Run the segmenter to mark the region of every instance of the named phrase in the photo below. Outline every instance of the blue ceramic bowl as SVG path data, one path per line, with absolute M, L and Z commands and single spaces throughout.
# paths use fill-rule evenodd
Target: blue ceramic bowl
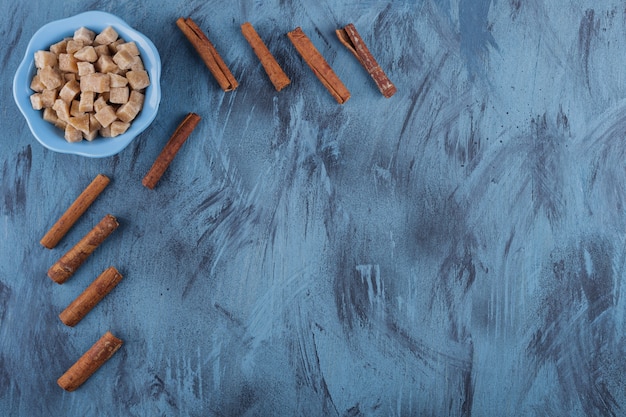
M 96 158 L 112 156 L 123 150 L 132 140 L 146 129 L 156 117 L 161 97 L 160 81 L 161 63 L 158 51 L 150 39 L 132 28 L 120 18 L 108 13 L 97 11 L 90 11 L 71 17 L 51 22 L 45 25 L 35 33 L 29 43 L 23 60 L 16 71 L 13 83 L 14 98 L 32 133 L 39 142 L 48 149 L 58 152 Z M 30 101 L 30 95 L 34 93 L 29 87 L 35 73 L 34 54 L 37 50 L 47 50 L 50 46 L 66 37 L 72 37 L 75 30 L 82 26 L 98 33 L 111 25 L 125 41 L 134 41 L 137 45 L 146 70 L 149 75 L 151 84 L 146 90 L 143 108 L 126 132 L 114 138 L 105 138 L 99 137 L 91 141 L 84 140 L 77 143 L 70 143 L 65 140 L 63 131 L 43 119 L 41 110 L 33 110 Z

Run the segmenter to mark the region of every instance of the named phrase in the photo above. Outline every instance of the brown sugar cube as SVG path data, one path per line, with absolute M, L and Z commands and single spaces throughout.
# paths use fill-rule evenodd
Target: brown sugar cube
M 72 81 L 79 81 L 79 77 L 78 74 L 74 73 L 64 73 L 63 76 L 64 80 L 66 83 Z
M 107 127 L 101 127 L 98 132 L 101 137 L 108 138 L 112 137 L 111 134 L 111 130 L 110 126 L 105 126 Z
M 84 47 L 85 46 L 83 42 L 79 40 L 70 39 L 67 43 L 66 48 L 66 53 L 69 54 L 73 54 Z
M 64 72 L 78 73 L 77 61 L 73 54 L 63 53 L 58 56 L 59 69 Z
M 90 131 L 89 118 L 89 114 L 83 114 L 78 116 L 72 117 L 69 118 L 68 123 L 76 129 L 80 131 L 84 134 L 88 134 Z
M 130 123 L 125 122 L 118 120 L 116 120 L 110 124 L 110 127 L 111 137 L 114 137 L 122 134 L 126 132 L 126 130 L 130 127 Z
M 109 102 L 115 104 L 123 104 L 127 102 L 129 98 L 129 91 L 128 87 L 115 87 L 110 89 L 110 93 Z
M 136 91 L 131 91 L 128 102 L 124 104 L 120 107 L 116 113 L 118 119 L 125 122 L 129 122 L 135 119 L 135 118 L 142 108 L 145 96 L 143 94 Z
M 117 45 L 119 44 L 119 40 L 117 41 L 107 45 L 109 49 L 110 55 L 113 56 L 117 51 Z
M 95 68 L 98 72 L 105 73 L 113 73 L 118 71 L 119 69 L 118 65 L 114 62 L 111 56 L 107 55 L 101 55 L 97 60 L 95 64 L 94 63 Z
M 108 105 L 107 100 L 101 95 L 97 97 L 96 98 L 93 105 L 94 110 L 97 112 L 99 111 Z
M 140 107 L 130 101 L 120 106 L 116 113 L 117 118 L 122 121 L 127 122 L 132 121 L 136 117 L 140 110 Z
M 93 130 L 98 130 L 103 127 L 102 126 L 98 120 L 96 119 L 94 114 L 92 113 L 89 114 L 90 120 L 90 129 Z
M 49 51 L 39 50 L 34 53 L 34 60 L 36 68 L 41 69 L 47 66 L 50 67 L 54 67 L 58 64 L 57 55 Z
M 110 87 L 113 88 L 119 87 L 123 87 L 127 86 L 128 82 L 128 80 L 123 76 L 117 74 L 111 73 L 109 74 L 110 80 Z
M 43 105 L 42 94 L 40 93 L 35 93 L 30 95 L 30 99 L 31 105 L 34 110 L 39 110 L 43 109 Z
M 70 143 L 78 142 L 82 141 L 83 137 L 82 136 L 82 132 L 73 127 L 72 125 L 68 123 L 65 127 L 65 131 L 64 138 L 65 138 L 67 142 L 72 142 Z
M 52 67 L 46 66 L 38 71 L 40 81 L 42 82 L 46 89 L 55 89 L 60 87 L 63 83 L 63 78 L 59 72 Z
M 53 123 L 55 127 L 60 129 L 64 131 L 65 131 L 66 128 L 68 124 L 64 121 L 60 119 L 57 119 L 57 121 Z
M 109 43 L 109 48 L 111 52 L 114 56 L 115 53 L 117 53 L 117 49 L 119 45 L 125 43 L 125 42 L 122 38 L 118 38 L 118 39 L 110 44 Z
M 42 101 L 44 108 L 52 108 L 58 96 L 58 90 L 56 89 L 44 89 L 41 93 L 42 97 Z
M 136 105 L 141 108 L 143 105 L 145 99 L 145 95 L 142 93 L 138 91 L 131 91 L 130 97 L 129 98 L 129 102 L 130 102 Z
M 50 49 L 50 52 L 55 53 L 53 54 L 58 55 L 62 53 L 66 53 L 67 41 L 67 39 L 63 39 L 63 40 L 51 45 L 49 49 Z
M 43 113 L 43 119 L 48 122 L 54 124 L 57 122 L 58 118 L 56 111 L 49 107 L 48 108 L 44 108 Z
M 114 54 L 112 58 L 119 68 L 123 70 L 127 70 L 131 68 L 134 60 L 134 56 L 129 53 L 129 52 L 125 50 L 121 50 Z
M 94 45 L 94 49 L 99 57 L 103 55 L 109 56 L 110 55 L 110 51 L 108 45 Z
M 95 73 L 95 68 L 93 64 L 89 62 L 84 62 L 80 61 L 82 62 L 77 62 L 78 75 L 81 77 L 86 75 Z
M 81 27 L 75 31 L 74 34 L 73 39 L 76 41 L 82 41 L 84 45 L 91 45 L 93 42 L 96 35 L 95 32 L 92 31 L 84 27 Z
M 81 91 L 92 91 L 98 93 L 106 92 L 110 90 L 110 79 L 107 74 L 97 73 L 82 76 L 80 80 L 80 87 Z
M 114 42 L 118 39 L 118 34 L 110 25 L 103 30 L 95 37 L 94 42 L 101 45 L 108 45 Z
M 80 110 L 80 104 L 79 100 L 73 100 L 70 104 L 70 116 L 76 117 L 77 116 L 81 116 L 85 114 L 85 112 L 81 111 Z
M 83 139 L 87 140 L 88 141 L 93 141 L 99 135 L 99 131 L 96 129 L 94 130 L 90 130 L 88 134 L 83 133 Z
M 129 71 L 126 73 L 126 77 L 128 80 L 130 87 L 134 90 L 142 90 L 150 85 L 150 80 L 148 74 L 145 70 L 141 70 L 137 71 Z
M 115 110 L 111 105 L 107 105 L 95 113 L 95 117 L 102 126 L 105 127 L 109 126 L 112 122 L 116 120 L 117 118 Z
M 44 108 L 43 113 L 43 119 L 48 122 L 52 124 L 56 127 L 64 131 L 67 123 L 59 119 L 58 118 L 56 112 L 51 108 Z
M 88 134 L 91 130 L 89 121 L 90 119 L 89 114 L 84 113 L 80 115 L 69 118 L 68 123 L 76 129 L 80 131 L 84 134 Z
M 130 70 L 132 71 L 136 71 L 145 70 L 145 68 L 142 60 L 140 56 L 135 56 L 132 64 Z
M 86 140 L 90 141 L 96 138 L 99 134 L 99 129 L 102 128 L 101 124 L 99 123 L 94 114 L 89 114 L 89 133 L 87 134 L 83 134 L 83 136 Z
M 117 47 L 117 51 L 125 51 L 129 52 L 129 54 L 133 56 L 137 56 L 141 54 L 135 42 L 133 41 L 129 41 L 131 42 L 126 42 L 118 45 Z
M 69 120 L 70 114 L 70 107 L 69 109 L 70 104 L 61 99 L 56 99 L 52 108 L 52 109 L 56 111 L 57 115 L 58 118 L 62 120 L 67 122 Z
M 36 81 L 34 77 L 30 84 L 30 89 L 34 91 L 36 93 L 41 93 L 45 88 L 45 87 L 40 81 L 39 83 L 39 78 L 36 74 L 35 77 L 37 77 L 37 79 Z
M 73 80 L 68 82 L 60 89 L 58 96 L 64 101 L 69 103 L 73 101 L 75 97 L 81 92 L 80 85 L 77 81 Z
M 84 112 L 92 112 L 94 108 L 94 101 L 95 93 L 93 92 L 84 92 L 80 94 L 79 107 L 79 111 Z
M 77 60 L 89 62 L 95 62 L 98 58 L 98 56 L 93 46 L 89 45 L 82 48 L 74 53 L 74 56 Z
M 35 74 L 32 80 L 31 79 L 30 89 L 34 91 L 40 93 L 45 89 L 45 85 L 42 83 L 38 74 Z

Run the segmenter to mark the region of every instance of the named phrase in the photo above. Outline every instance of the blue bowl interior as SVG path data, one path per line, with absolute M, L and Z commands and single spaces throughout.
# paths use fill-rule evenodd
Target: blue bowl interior
M 90 157 L 105 157 L 115 155 L 124 149 L 133 139 L 147 128 L 155 118 L 158 111 L 161 95 L 160 84 L 161 62 L 158 51 L 153 43 L 145 36 L 132 28 L 121 19 L 108 13 L 97 11 L 90 11 L 68 18 L 51 22 L 45 25 L 36 32 L 29 43 L 23 59 L 16 72 L 13 84 L 13 94 L 17 105 L 24 116 L 33 135 L 44 146 L 53 151 Z M 85 140 L 78 143 L 69 143 L 64 138 L 64 132 L 50 123 L 43 120 L 42 111 L 32 109 L 29 96 L 34 93 L 30 88 L 31 81 L 36 72 L 34 64 L 34 53 L 38 50 L 47 50 L 50 46 L 66 37 L 72 37 L 75 30 L 83 26 L 97 33 L 111 25 L 125 41 L 134 41 L 139 48 L 145 68 L 149 75 L 152 84 L 146 89 L 144 107 L 125 133 L 114 138 L 105 138 L 99 137 L 90 142 Z

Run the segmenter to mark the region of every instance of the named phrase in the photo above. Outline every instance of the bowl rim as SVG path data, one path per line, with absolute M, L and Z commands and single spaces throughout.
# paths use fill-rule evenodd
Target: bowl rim
M 153 42 L 145 35 L 135 29 L 119 17 L 107 12 L 93 10 L 85 12 L 69 17 L 49 22 L 37 30 L 30 39 L 23 58 L 16 71 L 13 81 L 13 95 L 16 103 L 34 137 L 45 147 L 56 152 L 98 158 L 113 156 L 124 149 L 153 122 L 157 115 L 161 97 L 160 79 L 161 75 L 161 61 L 159 53 Z M 73 36 L 75 30 L 82 26 L 98 32 L 111 25 L 125 41 L 135 41 L 139 50 L 151 83 L 146 89 L 144 104 L 142 110 L 125 133 L 113 138 L 97 138 L 92 141 L 84 141 L 69 144 L 64 138 L 63 131 L 42 119 L 41 110 L 33 110 L 30 101 L 30 95 L 34 93 L 29 87 L 35 73 L 34 54 L 37 50 L 48 49 L 51 45 L 67 36 Z

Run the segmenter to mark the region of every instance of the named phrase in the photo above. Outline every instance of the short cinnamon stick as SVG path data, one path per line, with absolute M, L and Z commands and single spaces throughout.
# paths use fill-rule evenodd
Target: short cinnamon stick
M 343 104 L 350 98 L 350 94 L 348 90 L 333 70 L 325 59 L 306 35 L 299 26 L 287 35 L 298 52 L 314 73 L 335 99 L 338 103 Z
M 241 27 L 242 33 L 252 48 L 261 63 L 277 92 L 281 90 L 285 87 L 290 84 L 290 79 L 282 69 L 265 44 L 250 22 L 245 22 Z
M 122 345 L 123 341 L 115 336 L 108 330 L 97 342 L 74 363 L 57 381 L 58 385 L 65 390 L 70 392 L 75 390 L 80 386 L 101 367 L 104 363 L 110 359 L 113 355 Z
M 48 269 L 48 275 L 51 279 L 59 284 L 66 282 L 103 241 L 120 225 L 114 216 L 108 214 L 73 247 L 54 264 Z
M 108 177 L 102 174 L 98 174 L 94 179 L 75 200 L 44 236 L 40 242 L 43 246 L 49 249 L 54 248 L 81 216 L 103 191 L 110 181 Z
M 121 280 L 122 276 L 116 268 L 111 266 L 102 273 L 64 310 L 59 315 L 60 320 L 66 325 L 72 327 L 82 320 Z
M 176 24 L 190 42 L 214 77 L 220 86 L 225 91 L 232 91 L 238 87 L 237 81 L 213 45 L 208 38 L 200 28 L 190 17 L 186 18 L 181 17 L 177 19 Z
M 353 24 L 351 23 L 341 29 L 336 30 L 336 34 L 343 45 L 355 56 L 370 75 L 376 84 L 378 88 L 384 97 L 388 98 L 395 94 L 397 90 L 393 83 L 389 79 L 377 62 L 367 47 L 365 43 Z
M 201 119 L 200 116 L 194 113 L 189 113 L 179 125 L 153 164 L 151 168 L 142 180 L 142 184 L 149 189 L 154 189 L 156 185 L 171 163 L 181 147 L 195 128 Z

